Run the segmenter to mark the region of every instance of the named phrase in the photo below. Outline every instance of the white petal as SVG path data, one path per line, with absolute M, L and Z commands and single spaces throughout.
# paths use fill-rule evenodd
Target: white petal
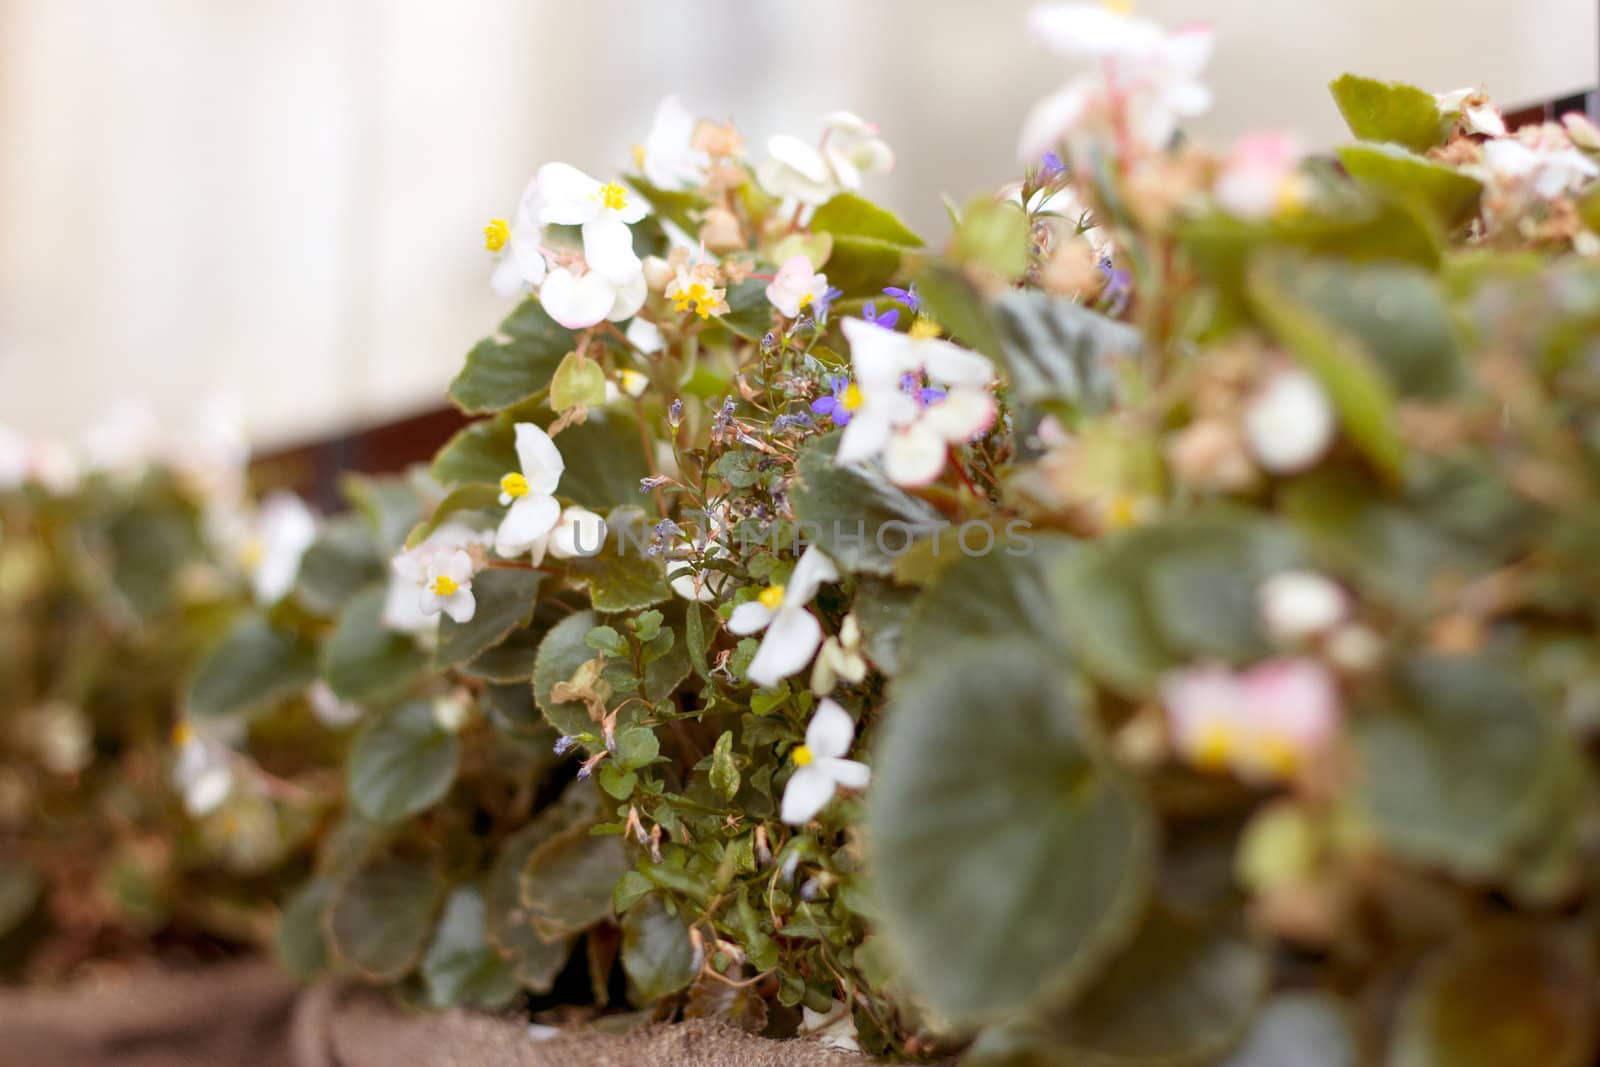
M 842 432 L 835 458 L 835 465 L 859 463 L 879 455 L 889 439 L 891 428 L 887 420 L 863 409 L 853 414 L 851 420 Z
M 1091 97 L 1089 87 L 1079 82 L 1073 82 L 1040 100 L 1030 111 L 1024 121 L 1019 138 L 1018 157 L 1026 165 L 1034 165 L 1045 153 L 1053 150 L 1066 139 L 1079 123 L 1088 107 Z
M 633 249 L 632 230 L 613 214 L 593 219 L 583 224 L 582 235 L 585 259 L 592 270 L 599 272 L 620 286 L 642 276 L 642 262 Z
M 228 797 L 233 785 L 233 775 L 227 766 L 214 766 L 203 771 L 185 791 L 185 808 L 191 817 L 202 818 L 216 811 Z
M 886 389 L 898 389 L 899 379 L 918 365 L 913 346 L 915 342 L 908 336 L 859 319 L 845 319 L 840 326 L 850 346 L 853 367 L 857 383 L 863 390 Z
M 518 226 L 512 230 L 510 259 L 514 260 L 520 270 L 522 281 L 535 286 L 542 282 L 547 272 L 547 265 L 541 248 L 542 232 L 530 223 L 519 222 Z
M 388 630 L 404 633 L 419 633 L 435 626 L 435 619 L 421 610 L 419 602 L 419 583 L 402 578 L 389 582 L 385 603 L 381 617 L 382 625 Z
M 629 325 L 625 333 L 627 341 L 642 353 L 651 354 L 658 352 L 663 348 L 663 339 L 660 329 L 653 323 L 645 319 L 636 317 Z
M 863 789 L 870 783 L 871 770 L 868 766 L 858 761 L 838 758 L 818 759 L 824 771 L 840 785 L 853 789 Z
M 458 584 L 465 584 L 470 583 L 473 573 L 473 564 L 471 556 L 463 550 L 457 550 L 450 553 L 443 562 L 440 573 L 450 578 Z
M 548 552 L 555 559 L 567 559 L 595 556 L 603 546 L 607 528 L 604 519 L 593 511 L 575 506 L 564 510 L 559 521 L 549 535 Z
M 503 557 L 514 557 L 529 549 L 553 528 L 560 516 L 560 506 L 554 497 L 544 494 L 531 494 L 514 502 L 499 526 L 496 539 L 496 551 Z
M 736 635 L 743 636 L 755 633 L 766 627 L 773 619 L 773 611 L 757 600 L 751 600 L 735 606 L 727 625 L 728 629 Z
M 630 281 L 617 287 L 613 304 L 606 316 L 609 321 L 619 322 L 634 316 L 642 306 L 648 294 L 648 289 L 644 276 L 642 272 L 635 274 Z
M 767 627 L 760 646 L 747 672 L 749 680 L 762 687 L 770 687 L 805 668 L 810 662 L 822 640 L 821 625 L 807 610 L 797 607 L 780 609 Z
M 578 278 L 564 268 L 551 271 L 539 291 L 540 303 L 553 319 L 569 329 L 581 329 L 593 326 L 604 319 L 614 304 L 616 297 L 616 286 L 608 277 L 593 270 Z
M 950 390 L 944 399 L 936 401 L 923 413 L 922 424 L 950 443 L 957 444 L 968 441 L 993 425 L 997 412 L 995 401 L 986 390 L 967 387 L 958 387 Z
M 925 339 L 915 342 L 914 354 L 933 380 L 946 385 L 962 385 L 983 386 L 994 380 L 995 374 L 993 365 L 986 357 L 941 339 Z
M 1335 414 L 1326 393 L 1313 377 L 1303 370 L 1293 369 L 1277 373 L 1248 404 L 1244 417 L 1246 436 L 1252 452 L 1261 466 L 1270 471 L 1280 473 L 1302 470 L 1314 464 L 1330 446 L 1335 432 Z
M 832 699 L 824 699 L 820 703 L 808 726 L 805 738 L 806 746 L 819 761 L 842 757 L 848 753 L 855 734 L 855 725 L 848 713 Z
M 834 780 L 819 767 L 814 764 L 796 769 L 787 783 L 781 804 L 780 814 L 783 821 L 795 825 L 802 825 L 808 822 L 820 812 L 832 798 L 836 788 Z
M 915 487 L 929 484 L 936 480 L 944 468 L 947 446 L 945 439 L 921 422 L 895 432 L 891 435 L 883 453 L 884 468 L 891 481 L 900 486 Z
M 557 445 L 544 429 L 533 423 L 517 423 L 514 428 L 515 448 L 522 474 L 527 481 L 531 492 L 547 494 L 554 492 L 564 471 L 564 460 Z
M 526 288 L 522 269 L 516 258 L 510 255 L 502 255 L 496 262 L 495 268 L 491 276 L 491 288 L 498 296 L 509 297 L 522 293 Z
M 826 183 L 829 179 L 828 169 L 821 155 L 813 148 L 793 136 L 780 134 L 770 138 L 767 146 L 769 155 L 794 171 L 803 178 L 816 183 Z
M 443 600 L 442 608 L 457 624 L 469 622 L 474 616 L 476 607 L 474 593 L 468 588 L 461 588 Z
M 839 572 L 831 559 L 814 545 L 807 548 L 799 558 L 785 589 L 784 604 L 798 608 L 811 601 L 821 584 L 839 580 Z
M 846 153 L 833 144 L 830 144 L 823 149 L 823 156 L 838 185 L 843 189 L 849 191 L 859 190 L 861 186 L 861 175 L 854 163 Z
M 539 221 L 546 224 L 580 225 L 597 216 L 602 209 L 599 197 L 600 183 L 572 166 L 558 162 L 546 164 L 540 168 L 536 179 L 542 203 L 539 214 Z

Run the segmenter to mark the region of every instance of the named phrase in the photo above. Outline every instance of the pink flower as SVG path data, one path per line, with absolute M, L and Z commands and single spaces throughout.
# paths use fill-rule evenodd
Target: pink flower
M 1214 195 L 1224 210 L 1240 218 L 1255 220 L 1267 218 L 1298 203 L 1303 195 L 1304 182 L 1298 172 L 1298 164 L 1301 154 L 1295 139 L 1291 134 L 1276 132 L 1258 132 L 1243 137 L 1235 144 L 1214 187 Z
M 787 318 L 797 318 L 803 309 L 820 301 L 828 289 L 827 276 L 815 271 L 807 256 L 798 254 L 784 261 L 765 291 L 769 301 Z
M 1333 742 L 1341 716 L 1338 694 L 1332 676 L 1319 662 L 1302 657 L 1270 660 L 1240 673 L 1220 665 L 1200 665 L 1168 674 L 1160 685 L 1175 748 L 1185 760 L 1210 773 L 1229 770 L 1248 781 L 1290 780 Z

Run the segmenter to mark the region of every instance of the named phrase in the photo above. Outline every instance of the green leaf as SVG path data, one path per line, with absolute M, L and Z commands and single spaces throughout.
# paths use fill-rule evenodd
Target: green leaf
M 432 807 L 447 794 L 457 775 L 461 744 L 455 735 L 441 730 L 435 721 L 430 702 L 413 700 L 366 724 L 354 740 L 349 763 L 349 790 L 354 809 L 364 817 L 380 824 L 392 824 Z
M 732 754 L 733 734 L 729 731 L 724 731 L 719 737 L 713 749 L 709 778 L 713 789 L 726 801 L 732 801 L 740 786 L 740 773 Z
M 627 184 L 636 190 L 650 204 L 654 214 L 674 224 L 686 234 L 692 236 L 698 233 L 700 226 L 696 220 L 698 213 L 706 207 L 703 198 L 697 193 L 690 191 L 666 190 L 654 185 L 639 175 L 629 175 L 626 179 Z
M 956 341 L 1004 364 L 1007 357 L 997 328 L 992 320 L 982 297 L 967 279 L 954 267 L 935 263 L 923 270 L 917 277 L 916 283 L 924 313 L 933 318 Z
M 492 1010 L 505 1006 L 518 991 L 518 979 L 508 964 L 488 945 L 485 935 L 485 906 L 483 897 L 474 887 L 462 886 L 451 893 L 420 968 L 431 1006 L 439 1010 L 465 1004 Z
M 585 643 L 591 648 L 613 658 L 621 658 L 629 655 L 629 645 L 613 627 L 606 625 L 594 627 L 585 637 Z
M 521 898 L 539 935 L 548 941 L 576 934 L 611 915 L 611 897 L 618 880 L 632 865 L 624 841 L 616 835 L 593 836 L 585 826 L 561 833 L 534 849 L 522 873 Z
M 179 573 L 186 561 L 199 553 L 200 545 L 193 525 L 188 518 L 174 509 L 152 505 L 133 508 L 116 517 L 106 530 L 113 552 L 112 583 L 139 616 L 149 618 L 171 607 Z
M 1348 264 L 1333 260 L 1285 260 L 1263 265 L 1263 271 L 1272 271 L 1272 283 L 1281 287 L 1301 309 L 1313 309 L 1322 320 L 1359 344 L 1399 395 L 1439 399 L 1458 389 L 1464 379 L 1460 350 L 1444 299 L 1431 275 L 1411 265 L 1392 263 Z
M 198 715 L 221 715 L 257 709 L 309 685 L 316 677 L 315 651 L 312 644 L 297 634 L 276 628 L 265 616 L 252 614 L 241 619 L 215 649 L 203 660 L 188 691 L 189 710 Z
M 549 386 L 562 357 L 574 348 L 573 334 L 550 318 L 534 300 L 528 299 L 500 329 L 511 337 L 506 342 L 492 337 L 482 340 L 469 352 L 464 367 L 449 385 L 449 397 L 458 408 L 469 414 L 488 413 L 512 406 L 534 396 Z
M 1420 154 L 1442 143 L 1445 131 L 1444 121 L 1434 97 L 1421 89 L 1401 83 L 1388 83 L 1345 73 L 1328 86 L 1350 131 L 1360 140 L 1395 143 Z
M 1030 242 L 1027 216 L 1019 204 L 981 195 L 969 203 L 952 237 L 950 252 L 952 260 L 958 263 L 978 265 L 1008 279 L 1020 276 L 1028 267 L 1030 255 Z
M 402 476 L 371 476 L 348 472 L 339 476 L 339 486 L 342 494 L 367 521 L 378 539 L 382 556 L 390 555 L 401 547 L 410 531 L 422 519 L 425 503 L 415 482 Z
M 728 287 L 726 298 L 730 310 L 719 321 L 734 334 L 746 340 L 759 341 L 773 326 L 773 309 L 765 294 L 768 282 L 757 279 L 748 279 Z
M 616 751 L 615 756 L 617 764 L 628 770 L 636 770 L 654 761 L 660 755 L 660 744 L 653 731 L 649 727 L 638 726 L 619 731 L 616 736 Z
M 358 703 L 382 703 L 406 692 L 427 664 L 427 657 L 410 636 L 388 630 L 382 621 L 387 589 L 380 585 L 365 589 L 347 604 L 322 651 L 322 673 L 329 686 L 341 699 Z
M 431 474 L 440 484 L 449 487 L 470 483 L 498 483 L 503 475 L 520 469 L 514 446 L 514 433 L 509 422 L 499 419 L 487 419 L 471 423 L 455 434 L 436 455 L 431 466 Z M 414 523 L 406 527 L 408 532 Z
M 1276 995 L 1267 1001 L 1239 1045 L 1218 1067 L 1359 1067 L 1360 1058 L 1357 1038 L 1348 1012 L 1331 996 L 1307 992 L 1292 992 Z
M 1048 579 L 1058 562 L 1071 548 L 1072 542 L 1062 536 L 1045 534 L 1029 536 L 1027 555 L 1013 555 L 1001 550 L 978 556 L 962 556 L 942 571 L 918 597 L 905 616 L 900 642 L 901 670 L 936 662 L 952 650 L 986 639 L 1032 643 L 1042 651 L 1064 660 L 1068 647 L 1061 606 L 1056 602 Z
M 485 511 L 499 508 L 499 496 L 501 491 L 498 483 L 467 483 L 451 490 L 436 507 L 428 518 L 413 528 L 406 540 L 407 547 L 414 547 L 422 543 L 447 521 L 465 511 Z
M 603 406 L 605 402 L 605 375 L 599 363 L 573 350 L 562 359 L 550 383 L 550 408 L 559 413 L 576 407 L 590 408 Z
M 638 1003 L 645 1004 L 678 992 L 688 986 L 698 971 L 686 924 L 681 918 L 668 912 L 657 895 L 651 894 L 629 909 L 622 921 L 622 964 Z
M 571 579 L 587 586 L 591 601 L 597 610 L 608 613 L 633 612 L 665 601 L 671 594 L 662 565 L 653 559 L 639 555 L 628 549 L 626 554 L 618 555 L 611 551 L 598 555 L 573 559 L 568 565 Z
M 371 533 L 360 517 L 342 516 L 330 520 L 319 532 L 317 538 L 302 558 L 297 583 L 299 600 L 306 608 L 319 615 L 329 616 L 337 614 L 350 598 L 365 586 L 384 580 L 386 567 Z
M 836 236 L 827 266 L 826 274 L 830 285 L 838 288 L 848 297 L 872 296 L 896 279 L 901 270 L 906 251 L 903 246 L 871 237 L 853 236 Z
M 1452 228 L 1463 225 L 1476 215 L 1484 187 L 1480 181 L 1454 168 L 1413 153 L 1398 145 L 1381 143 L 1343 146 L 1335 150 L 1346 171 L 1360 184 L 1367 185 L 1399 198 L 1414 200 L 1426 206 L 1445 227 Z
M 433 867 L 417 861 L 385 857 L 359 869 L 336 887 L 326 925 L 330 944 L 339 959 L 372 981 L 396 982 L 411 971 L 422 952 L 446 886 Z
M 840 236 L 866 237 L 905 247 L 922 247 L 924 242 L 894 214 L 852 193 L 840 193 L 816 209 L 810 224 L 812 231 Z
M 309 982 L 325 971 L 328 961 L 328 948 L 323 926 L 334 884 L 327 878 L 313 878 L 298 889 L 285 906 L 274 940 L 278 959 L 291 976 L 302 982 Z
M 1128 950 L 1116 959 L 1094 985 L 1072 1000 L 1069 1007 L 1050 1016 L 1046 1024 L 1053 1043 L 1068 1062 L 1086 1067 L 1145 1067 L 1211 1064 L 1238 1041 L 1255 1013 L 1268 981 L 1268 961 L 1256 946 L 1215 926 L 1191 923 L 1158 909 L 1151 914 Z
M 463 673 L 498 683 L 526 682 L 531 679 L 538 647 L 545 633 L 544 627 L 536 625 L 532 627 L 513 630 L 502 642 L 487 649 L 469 662 L 457 668 Z
M 440 620 L 438 646 L 434 658 L 435 666 L 441 670 L 461 665 L 505 640 L 512 631 L 527 624 L 533 615 L 543 575 L 539 572 L 514 568 L 489 568 L 477 574 L 471 584 L 477 605 L 473 617 L 465 623 L 458 623 L 447 616 Z
M 1103 964 L 1132 935 L 1152 874 L 1154 825 L 1148 810 L 1123 777 L 1096 757 L 1058 666 L 1027 646 L 987 641 L 958 649 L 899 681 L 875 749 L 868 815 L 885 935 L 893 940 L 911 978 L 939 1014 L 958 1022 L 1012 1013 L 1034 1002 L 1039 993 L 1074 983 Z
M 1487 660 L 1417 659 L 1407 664 L 1400 675 L 1396 706 L 1374 708 L 1353 721 L 1360 760 L 1356 802 L 1381 841 L 1399 854 L 1417 862 L 1433 864 L 1470 879 L 1503 878 L 1509 874 L 1519 847 L 1544 835 L 1552 818 L 1541 783 L 1560 750 L 1552 724 L 1516 676 Z
M 639 482 L 649 474 L 640 426 L 635 419 L 613 412 L 591 414 L 586 422 L 568 427 L 555 438 L 566 464 L 557 492 L 580 505 L 604 512 L 618 506 L 637 506 L 640 500 Z
M 1015 398 L 1025 403 L 1064 399 L 1083 411 L 1099 412 L 1116 400 L 1118 362 L 1137 359 L 1143 348 L 1142 337 L 1134 327 L 1112 320 L 1071 300 L 1035 290 L 1008 291 L 993 305 L 1003 359 Z
M 1545 1067 L 1583 1067 L 1594 1062 L 1596 1049 L 1592 994 L 1596 975 L 1587 932 L 1575 927 L 1521 925 L 1505 923 L 1466 932 L 1455 944 L 1435 953 L 1422 969 L 1401 1002 L 1388 1067 L 1504 1067 L 1524 1064 Z
M 790 490 L 790 502 L 795 515 L 809 537 L 844 570 L 887 575 L 893 572 L 895 563 L 912 541 L 947 524 L 941 512 L 890 482 L 876 469 L 835 467 L 833 460 L 840 436 L 835 432 L 803 450 L 796 465 L 797 477 Z
M 572 614 L 550 629 L 541 642 L 535 663 L 532 684 L 535 701 L 551 725 L 563 736 L 595 731 L 597 725 L 584 705 L 579 701 L 556 702 L 551 694 L 555 685 L 570 679 L 580 666 L 596 657 L 586 641 L 587 634 L 600 620 L 593 611 L 580 611 Z
M 1398 474 L 1405 448 L 1394 426 L 1395 400 L 1392 389 L 1361 344 L 1337 330 L 1323 315 L 1298 302 L 1268 270 L 1260 269 L 1251 274 L 1250 297 L 1255 313 L 1327 392 L 1346 434 L 1379 470 L 1393 477 Z

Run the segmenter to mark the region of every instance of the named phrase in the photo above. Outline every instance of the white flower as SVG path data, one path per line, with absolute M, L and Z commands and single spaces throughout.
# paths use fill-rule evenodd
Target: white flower
M 328 729 L 342 729 L 351 725 L 360 719 L 364 712 L 359 705 L 341 700 L 325 682 L 319 680 L 311 685 L 307 691 L 307 701 L 317 721 Z M 416 604 L 416 598 L 414 594 L 409 598 L 412 604 Z
M 648 388 L 650 380 L 648 375 L 643 372 L 629 368 L 624 368 L 618 371 L 617 380 L 617 385 L 621 394 L 633 399 L 640 398 Z
M 867 662 L 860 652 L 862 635 L 856 617 L 853 613 L 845 616 L 841 624 L 839 634 L 825 639 L 817 655 L 811 677 L 811 689 L 819 695 L 828 695 L 841 680 L 851 684 L 861 683 L 867 672 Z
M 1514 138 L 1499 138 L 1483 144 L 1484 164 L 1492 178 L 1502 183 L 1527 183 L 1540 198 L 1551 199 L 1569 191 L 1575 191 L 1591 179 L 1600 176 L 1600 166 L 1576 148 L 1531 147 Z
M 827 1012 L 818 1012 L 802 1004 L 802 1021 L 797 1033 L 801 1036 L 813 1037 L 824 1047 L 855 1053 L 861 1052 L 858 1034 L 849 1005 L 834 998 Z
M 428 563 L 419 606 L 424 614 L 435 615 L 442 611 L 457 623 L 469 622 L 475 616 L 476 602 L 471 587 L 474 570 L 473 558 L 463 549 L 436 554 Z
M 433 720 L 440 730 L 448 734 L 457 734 L 465 724 L 472 708 L 465 696 L 458 692 L 438 697 L 433 701 L 432 708 Z
M 669 581 L 670 588 L 680 598 L 706 603 L 713 603 L 721 599 L 731 579 L 727 572 L 704 566 L 697 570 L 690 569 L 682 559 L 678 559 L 668 566 L 669 571 L 684 571 Z M 703 549 L 702 560 L 707 561 L 727 557 L 727 551 L 718 543 L 708 542 Z
M 1327 451 L 1335 435 L 1336 421 L 1332 406 L 1323 388 L 1309 373 L 1297 368 L 1289 368 L 1277 372 L 1250 400 L 1244 412 L 1244 430 L 1252 453 L 1262 468 L 1275 473 L 1289 473 L 1305 469 L 1314 464 Z
M 512 296 L 540 284 L 546 276 L 547 265 L 541 248 L 543 235 L 539 219 L 540 201 L 537 178 L 528 182 L 512 221 L 496 217 L 485 228 L 485 246 L 496 258 L 496 266 L 491 278 L 491 288 L 501 296 Z
M 766 631 L 747 673 L 750 680 L 763 687 L 769 687 L 804 668 L 811 660 L 822 640 L 821 624 L 806 608 L 822 584 L 838 580 L 839 574 L 832 561 L 815 546 L 810 546 L 800 557 L 786 586 L 771 585 L 762 590 L 758 597 L 735 608 L 728 624 L 729 631 L 741 636 Z
M 241 554 L 250 578 L 254 595 L 259 604 L 272 604 L 283 598 L 292 588 L 298 575 L 302 557 L 316 539 L 316 520 L 308 507 L 298 496 L 286 491 L 270 494 L 263 502 L 256 519 L 254 532 L 244 546 Z
M 1321 634 L 1344 622 L 1349 612 L 1349 597 L 1341 586 L 1322 575 L 1312 571 L 1290 570 L 1275 574 L 1262 584 L 1257 591 L 1257 605 L 1267 629 L 1278 641 L 1288 644 Z
M 801 254 L 791 257 L 782 264 L 765 291 L 768 300 L 787 318 L 798 318 L 802 309 L 813 304 L 826 293 L 828 285 L 826 275 L 815 271 L 808 257 Z
M 570 267 L 558 267 L 549 273 L 539 291 L 540 304 L 552 318 L 564 327 L 575 330 L 593 326 L 603 320 L 620 322 L 636 314 L 647 296 L 647 289 L 642 271 L 637 271 L 627 281 L 619 282 L 598 270 L 576 271 Z
M 856 381 L 845 390 L 841 403 L 851 416 L 841 438 L 834 462 L 844 465 L 880 456 L 889 479 L 902 486 L 928 485 L 942 473 L 948 447 L 967 441 L 993 424 L 997 407 L 987 388 L 995 374 L 989 359 L 937 337 L 900 333 L 857 319 L 845 319 L 841 326 L 850 345 Z M 936 388 L 923 389 L 914 378 L 924 373 Z
M 1506 137 L 1507 129 L 1499 109 L 1491 104 L 1486 94 L 1479 90 L 1467 88 L 1435 95 L 1436 103 L 1443 114 L 1459 113 L 1463 124 L 1470 133 L 1493 137 Z
M 649 355 L 661 351 L 663 347 L 662 333 L 656 324 L 640 317 L 633 317 L 625 333 L 625 339 L 642 354 Z
M 1175 134 L 1179 119 L 1203 113 L 1211 104 L 1211 91 L 1197 78 L 1210 59 L 1214 36 L 1208 26 L 1192 26 L 1169 32 L 1153 22 L 1124 15 L 1098 4 L 1075 3 L 1037 6 L 1029 14 L 1029 29 L 1052 49 L 1069 58 L 1093 63 L 1093 72 L 1079 76 L 1037 104 L 1025 120 L 1018 150 L 1023 162 L 1031 164 L 1064 141 L 1072 141 L 1091 118 L 1109 119 L 1119 136 L 1131 142 L 1127 148 L 1164 150 Z
M 677 95 L 669 95 L 659 102 L 651 128 L 639 150 L 640 166 L 645 178 L 656 187 L 666 190 L 678 190 L 700 186 L 706 179 L 710 159 L 705 152 L 694 147 L 692 143 L 696 120 Z
M 856 191 L 861 187 L 863 174 L 890 170 L 894 162 L 893 154 L 886 143 L 877 137 L 877 127 L 850 112 L 837 111 L 823 117 L 824 132 L 820 148 L 813 148 L 791 135 L 774 135 L 767 143 L 769 157 L 757 169 L 757 180 L 768 193 L 804 204 L 817 205 L 825 202 L 841 191 Z
M 1326 668 L 1317 661 L 1303 658 L 1269 660 L 1239 673 L 1221 665 L 1198 665 L 1167 673 L 1161 680 L 1161 691 L 1175 748 L 1186 760 L 1203 770 L 1214 772 L 1229 768 L 1246 780 L 1263 781 L 1294 778 L 1334 743 L 1342 715 L 1337 686 Z
M 486 547 L 494 543 L 494 533 L 476 530 L 458 522 L 444 522 L 422 542 L 397 554 L 392 561 L 392 573 L 381 618 L 384 626 L 393 632 L 420 633 L 437 628 L 438 613 L 423 612 L 421 604 L 420 590 L 426 581 L 430 564 L 438 557 L 456 550 Z
M 177 751 L 171 774 L 172 785 L 182 794 L 186 811 L 192 818 L 202 818 L 216 811 L 232 791 L 234 784 L 230 750 L 216 739 L 201 736 L 188 721 L 180 721 L 173 731 L 173 742 Z
M 855 732 L 854 724 L 847 712 L 831 699 L 823 699 L 808 726 L 804 743 L 791 751 L 790 756 L 796 767 L 786 786 L 781 803 L 781 819 L 790 824 L 803 825 L 816 816 L 831 799 L 839 786 L 855 789 L 865 788 L 870 779 L 870 770 L 865 764 L 844 758 L 849 751 Z
M 607 532 L 606 521 L 593 511 L 577 506 L 569 506 L 562 511 L 559 519 L 548 535 L 547 540 L 549 556 L 563 560 L 597 555 L 604 543 Z
M 1236 217 L 1261 221 L 1298 204 L 1305 194 L 1306 180 L 1299 172 L 1300 151 L 1293 135 L 1271 132 L 1258 132 L 1241 138 L 1226 160 L 1213 188 L 1217 202 L 1228 212 Z
M 544 224 L 577 225 L 581 227 L 585 260 L 590 268 L 622 287 L 642 272 L 641 261 L 633 251 L 630 224 L 640 221 L 649 212 L 646 203 L 621 184 L 614 182 L 604 184 L 565 163 L 548 163 L 541 167 L 537 177 L 540 196 L 539 221 Z
M 504 474 L 501 480 L 500 503 L 510 507 L 499 527 L 496 538 L 496 551 L 503 557 L 514 557 L 526 552 L 549 533 L 560 518 L 561 510 L 554 493 L 564 469 L 564 460 L 554 442 L 543 429 L 532 423 L 516 423 L 515 428 L 515 446 L 521 471 Z

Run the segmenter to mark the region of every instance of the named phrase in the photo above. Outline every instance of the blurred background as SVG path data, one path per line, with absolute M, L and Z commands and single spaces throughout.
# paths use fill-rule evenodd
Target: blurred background
M 602 176 L 626 165 L 661 95 L 679 91 L 697 114 L 736 119 L 754 156 L 777 131 L 814 139 L 819 114 L 845 106 L 879 123 L 899 158 L 894 173 L 869 180 L 867 191 L 936 239 L 943 230 L 942 192 L 959 198 L 1014 178 L 1015 132 L 1029 103 L 1065 78 L 1062 65 L 1023 37 L 1024 0 L 786 0 L 652 3 L 605 0 L 0 0 L 0 420 L 25 431 L 74 433 L 119 398 L 150 404 L 165 420 L 184 419 L 212 393 L 234 392 L 261 447 L 281 447 L 437 407 L 465 352 L 508 308 L 488 291 L 482 224 L 512 211 L 525 181 L 542 162 L 559 158 Z M 1324 85 L 1345 69 L 1440 90 L 1482 85 L 1507 108 L 1594 87 L 1600 38 L 1595 0 L 1289 0 L 1138 0 L 1139 13 L 1173 24 L 1205 18 L 1216 25 L 1220 44 L 1210 72 L 1217 107 L 1194 131 L 1219 141 L 1250 127 L 1291 127 L 1314 149 L 1343 134 Z

